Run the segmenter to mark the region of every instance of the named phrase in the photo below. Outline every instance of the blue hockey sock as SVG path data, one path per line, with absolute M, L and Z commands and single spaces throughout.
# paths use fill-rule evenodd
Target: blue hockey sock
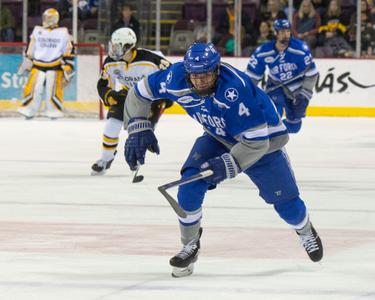
M 179 205 L 185 210 L 190 211 L 194 211 L 200 208 L 202 204 L 205 194 L 208 188 L 209 184 L 203 180 L 199 180 L 191 183 L 186 184 L 179 187 L 178 192 L 178 196 L 177 194 Z M 182 175 L 182 179 L 199 173 L 199 170 L 194 168 L 189 168 L 185 170 Z
M 281 218 L 289 224 L 292 225 L 297 225 L 299 224 L 305 219 L 306 215 L 306 209 L 305 205 L 303 201 L 300 197 L 297 197 L 289 201 L 275 204 L 274 203 L 274 207 L 277 212 Z

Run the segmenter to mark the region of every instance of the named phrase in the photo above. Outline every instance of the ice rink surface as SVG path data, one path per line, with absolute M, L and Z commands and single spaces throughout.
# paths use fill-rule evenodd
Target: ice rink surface
M 62 120 L 56 121 L 41 120 L 0 119 L 0 300 L 7 300 L 89 300 L 170 300 L 214 299 L 297 300 L 313 299 L 330 300 L 375 299 L 375 119 L 357 118 L 307 118 L 300 134 L 292 136 L 287 148 L 300 188 L 301 194 L 309 209 L 312 222 L 320 234 L 325 247 L 325 255 L 321 263 L 311 263 L 299 243 L 297 236 L 258 195 L 254 185 L 243 175 L 222 184 L 215 190 L 208 193 L 204 206 L 203 231 L 201 252 L 193 276 L 176 279 L 170 276 L 169 258 L 180 250 L 179 233 L 176 217 L 167 202 L 157 190 L 157 186 L 179 178 L 179 170 L 195 138 L 201 135 L 203 129 L 186 116 L 164 115 L 156 130 L 161 149 L 161 155 L 148 154 L 146 164 L 139 173 L 145 176 L 143 183 L 131 184 L 132 175 L 125 164 L 123 156 L 123 134 L 116 159 L 108 173 L 101 177 L 90 177 L 90 167 L 100 156 L 103 121 Z

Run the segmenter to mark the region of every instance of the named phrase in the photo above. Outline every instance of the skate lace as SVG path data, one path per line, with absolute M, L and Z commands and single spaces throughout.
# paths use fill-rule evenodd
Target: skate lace
M 317 237 L 310 231 L 310 233 L 304 235 L 300 235 L 301 243 L 302 245 L 306 250 L 309 253 L 319 250 L 319 247 L 317 242 L 316 241 Z
M 187 258 L 193 254 L 195 254 L 194 253 L 198 247 L 196 244 L 194 244 L 190 245 L 188 244 L 183 247 L 183 248 L 176 256 L 182 259 L 186 259 Z

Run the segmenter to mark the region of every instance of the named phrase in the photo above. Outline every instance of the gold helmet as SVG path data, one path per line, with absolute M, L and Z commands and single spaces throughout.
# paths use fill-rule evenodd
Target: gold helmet
M 42 17 L 42 23 L 43 27 L 48 28 L 56 27 L 58 25 L 59 19 L 59 14 L 57 10 L 53 8 L 51 8 L 44 11 Z

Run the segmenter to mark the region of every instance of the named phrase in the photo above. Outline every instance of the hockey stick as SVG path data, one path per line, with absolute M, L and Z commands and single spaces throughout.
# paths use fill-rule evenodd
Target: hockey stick
M 186 212 L 181 208 L 176 200 L 169 194 L 168 195 L 167 189 L 169 189 L 178 186 L 184 185 L 204 178 L 212 175 L 214 171 L 210 170 L 205 170 L 207 171 L 204 171 L 186 178 L 171 182 L 164 185 L 158 187 L 158 189 L 161 193 L 167 200 L 171 206 L 178 216 L 182 218 L 186 218 L 187 216 Z
M 265 91 L 267 94 L 279 88 L 287 85 L 296 80 L 301 78 L 305 76 L 306 74 L 311 68 L 308 68 L 301 73 L 294 77 L 289 79 L 284 82 L 280 82 L 277 85 L 265 90 Z
M 144 177 L 143 175 L 137 175 L 140 168 L 140 164 L 138 161 L 137 166 L 137 167 L 135 171 L 134 170 L 133 180 L 132 178 L 132 183 L 138 183 L 142 181 L 143 181 Z

